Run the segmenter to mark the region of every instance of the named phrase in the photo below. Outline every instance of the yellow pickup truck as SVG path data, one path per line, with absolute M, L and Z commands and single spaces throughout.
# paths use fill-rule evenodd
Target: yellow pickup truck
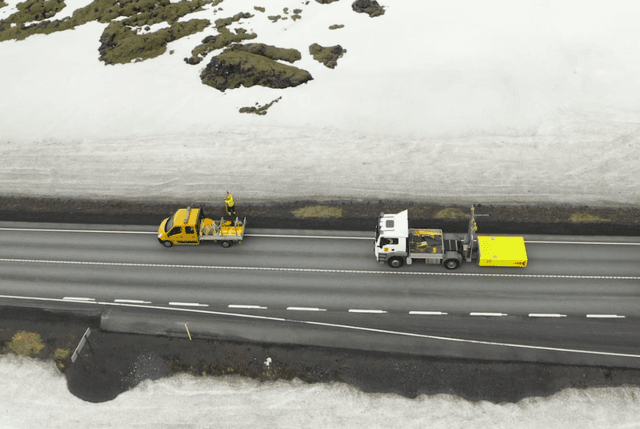
M 178 209 L 173 216 L 162 221 L 158 230 L 158 239 L 160 243 L 166 247 L 171 247 L 174 245 L 197 245 L 208 241 L 215 242 L 220 242 L 223 248 L 228 248 L 235 242 L 241 243 L 243 239 L 246 222 L 246 217 L 240 220 L 237 216 L 235 220 L 226 220 L 222 218 L 219 220 L 215 220 L 205 217 L 201 208 L 194 208 L 189 207 Z

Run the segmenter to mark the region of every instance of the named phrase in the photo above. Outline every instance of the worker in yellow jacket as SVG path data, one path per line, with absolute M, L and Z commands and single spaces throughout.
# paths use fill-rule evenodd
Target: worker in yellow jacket
M 226 211 L 229 216 L 237 216 L 235 204 L 231 193 L 227 192 L 227 195 L 225 199 L 225 207 Z

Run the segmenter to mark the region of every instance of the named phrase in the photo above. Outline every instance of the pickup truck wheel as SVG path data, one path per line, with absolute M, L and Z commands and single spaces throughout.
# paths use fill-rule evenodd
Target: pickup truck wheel
M 403 259 L 400 257 L 393 257 L 388 260 L 388 264 L 391 268 L 395 268 L 396 269 L 402 267 L 404 263 Z
M 446 268 L 452 270 L 456 269 L 459 267 L 460 263 L 457 259 L 449 259 L 444 262 L 445 269 Z
M 231 243 L 232 242 L 224 240 L 226 241 L 221 241 L 221 245 L 223 248 L 227 248 L 231 247 Z
M 165 247 L 169 248 L 173 246 L 173 243 L 170 241 L 162 241 L 162 243 Z

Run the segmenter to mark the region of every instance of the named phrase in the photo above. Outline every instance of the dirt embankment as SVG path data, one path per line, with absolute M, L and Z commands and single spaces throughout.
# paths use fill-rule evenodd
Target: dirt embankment
M 3 308 L 0 312 L 0 350 L 11 353 L 10 346 L 20 331 L 39 332 L 39 340 L 30 339 L 31 356 L 41 359 L 54 359 L 61 371 L 65 373 L 70 391 L 83 400 L 94 402 L 107 401 L 147 379 L 153 380 L 183 372 L 203 377 L 218 376 L 243 376 L 265 381 L 297 378 L 309 383 L 345 382 L 366 392 L 394 393 L 412 398 L 422 394 L 453 394 L 472 401 L 486 400 L 497 403 L 516 402 L 525 397 L 550 395 L 569 387 L 640 385 L 640 370 L 510 362 L 477 361 L 470 359 L 443 359 L 396 354 L 359 352 L 350 350 L 205 340 L 105 333 L 98 331 L 99 318 L 94 316 L 75 317 L 37 310 Z M 78 360 L 72 364 L 70 357 L 87 327 L 91 327 L 93 331 Z
M 300 200 L 279 202 L 268 204 L 237 202 L 240 215 L 248 217 L 248 228 L 277 228 L 373 231 L 379 212 L 394 213 L 408 209 L 412 223 L 455 232 L 466 231 L 469 207 L 399 201 L 321 202 Z M 151 225 L 158 225 L 163 219 L 172 215 L 177 208 L 191 206 L 203 207 L 205 214 L 215 217 L 224 215 L 222 200 L 218 203 L 191 201 L 154 202 L 144 201 L 92 200 L 45 198 L 0 197 L 0 221 Z M 640 236 L 640 208 L 611 208 L 580 206 L 522 206 L 487 206 L 479 205 L 475 213 L 490 215 L 478 219 L 479 231 L 490 233 L 548 234 L 605 235 Z

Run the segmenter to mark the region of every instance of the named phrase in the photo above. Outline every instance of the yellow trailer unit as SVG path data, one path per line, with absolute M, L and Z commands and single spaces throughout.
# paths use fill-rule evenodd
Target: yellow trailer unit
M 511 236 L 477 236 L 479 253 L 478 260 L 478 266 L 522 267 L 527 267 L 528 259 L 525 244 L 523 237 Z

